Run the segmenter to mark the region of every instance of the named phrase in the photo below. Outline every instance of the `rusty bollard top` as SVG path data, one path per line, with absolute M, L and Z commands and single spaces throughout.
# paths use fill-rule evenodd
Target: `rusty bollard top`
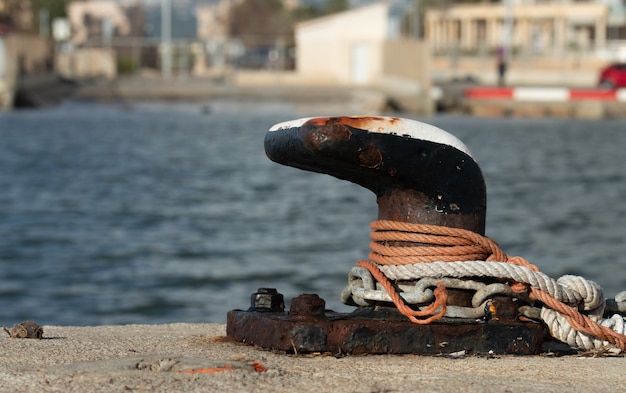
M 277 124 L 270 129 L 265 138 L 265 149 L 269 158 L 278 163 L 306 170 L 327 174 L 353 182 L 371 190 L 376 194 L 380 219 L 445 226 L 465 229 L 484 234 L 486 207 L 486 189 L 481 170 L 464 144 L 454 136 L 436 127 L 413 120 L 391 117 L 351 116 L 347 117 L 329 117 L 305 118 Z

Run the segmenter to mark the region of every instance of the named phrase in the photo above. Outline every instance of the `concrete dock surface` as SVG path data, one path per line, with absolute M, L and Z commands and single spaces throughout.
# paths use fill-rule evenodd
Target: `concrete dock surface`
M 90 327 L 44 326 L 43 339 L 11 338 L 4 332 L 0 339 L 0 392 L 116 392 L 120 391 L 181 392 L 466 392 L 588 392 L 621 391 L 626 385 L 626 356 L 608 357 L 591 353 L 563 356 L 441 356 L 385 355 L 335 357 L 330 354 L 298 355 L 279 353 L 225 340 L 225 325 L 179 323 L 160 325 L 127 325 Z

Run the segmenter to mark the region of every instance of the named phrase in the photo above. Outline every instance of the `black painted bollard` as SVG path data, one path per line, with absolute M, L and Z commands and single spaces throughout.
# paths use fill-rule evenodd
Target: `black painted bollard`
M 485 230 L 486 196 L 485 184 L 480 169 L 463 143 L 449 133 L 428 124 L 401 118 L 369 117 L 323 117 L 296 120 L 275 125 L 265 137 L 265 149 L 269 158 L 278 163 L 306 170 L 328 174 L 363 186 L 376 194 L 380 219 L 460 228 L 483 234 Z

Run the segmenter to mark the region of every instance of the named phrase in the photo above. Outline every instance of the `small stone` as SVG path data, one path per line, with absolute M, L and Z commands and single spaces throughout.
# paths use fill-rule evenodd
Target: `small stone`
M 14 325 L 10 330 L 5 327 L 2 329 L 12 338 L 32 338 L 41 339 L 43 336 L 43 328 L 34 322 L 26 321 L 19 324 Z

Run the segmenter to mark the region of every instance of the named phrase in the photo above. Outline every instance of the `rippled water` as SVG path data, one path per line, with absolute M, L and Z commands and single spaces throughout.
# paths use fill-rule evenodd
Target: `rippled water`
M 70 102 L 50 110 L 0 113 L 0 326 L 30 319 L 42 324 L 78 325 L 179 322 L 224 322 L 227 310 L 248 307 L 250 294 L 260 287 L 277 287 L 288 299 L 304 292 L 321 294 L 331 309 L 348 311 L 338 300 L 351 265 L 368 254 L 369 222 L 377 216 L 374 194 L 346 181 L 278 165 L 265 158 L 263 144 L 264 133 L 274 123 L 306 115 L 280 103 L 257 105 L 205 104 L 95 104 Z M 469 146 L 483 170 L 488 189 L 487 234 L 497 240 L 508 254 L 525 256 L 552 277 L 573 272 L 598 282 L 609 296 L 626 288 L 626 184 L 625 171 L 626 121 L 523 120 L 437 117 L 425 120 L 457 135 Z

